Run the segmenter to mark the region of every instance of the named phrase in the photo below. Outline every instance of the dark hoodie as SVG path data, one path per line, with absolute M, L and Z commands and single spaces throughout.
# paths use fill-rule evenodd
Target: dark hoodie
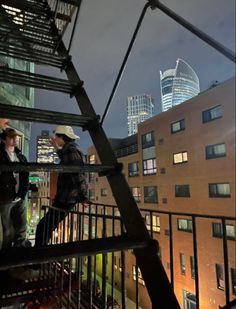
M 6 171 L 0 171 L 0 200 L 13 199 L 17 197 L 24 199 L 27 193 L 29 185 L 29 173 L 27 172 L 19 172 L 19 188 L 17 193 L 16 190 L 16 181 L 14 175 L 14 173 L 10 171 L 4 172 Z M 12 162 L 11 161 L 5 149 L 5 144 L 1 142 L 0 147 L 0 164 L 8 163 Z M 26 157 L 25 157 L 17 147 L 15 147 L 15 152 L 17 156 L 17 157 L 21 163 L 26 163 L 27 161 Z

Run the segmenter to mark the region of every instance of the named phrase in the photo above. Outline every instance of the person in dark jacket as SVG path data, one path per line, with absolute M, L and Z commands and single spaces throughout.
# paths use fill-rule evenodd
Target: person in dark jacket
M 42 218 L 37 226 L 36 235 L 35 246 L 47 245 L 49 240 L 51 237 L 53 232 L 61 221 L 66 217 L 66 212 L 72 209 L 79 202 L 85 203 L 88 201 L 87 194 L 87 182 L 84 174 L 76 172 L 77 173 L 59 173 L 57 183 L 57 189 L 54 201 L 52 206 L 60 209 L 63 211 L 56 211 L 51 208 L 43 218 Z M 59 164 L 66 164 L 80 166 L 84 165 L 82 155 L 75 141 L 79 137 L 73 133 L 73 129 L 69 126 L 59 125 L 55 131 L 55 137 L 51 139 L 51 143 L 56 150 L 60 160 Z
M 25 199 L 28 190 L 29 180 L 29 172 L 24 172 L 16 173 L 9 171 L 0 171 L 0 230 L 1 228 L 0 235 L 1 241 L 0 247 L 4 248 L 12 246 L 28 246 L 29 243 L 26 239 L 26 231 L 27 227 Z M 17 132 L 11 128 L 5 128 L 0 135 L 1 140 L 0 149 L 0 164 L 4 164 L 12 162 L 20 162 L 24 163 L 27 162 L 26 158 L 17 147 Z

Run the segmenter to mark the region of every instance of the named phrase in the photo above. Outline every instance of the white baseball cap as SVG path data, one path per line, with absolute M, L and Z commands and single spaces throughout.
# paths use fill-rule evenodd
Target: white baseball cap
M 80 137 L 76 135 L 75 134 L 71 126 L 59 125 L 54 132 L 56 134 L 63 134 L 72 139 L 79 139 Z

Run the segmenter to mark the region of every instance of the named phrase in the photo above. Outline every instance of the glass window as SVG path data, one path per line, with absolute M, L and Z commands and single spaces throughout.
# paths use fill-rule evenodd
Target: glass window
M 206 159 L 210 159 L 222 157 L 226 156 L 226 150 L 225 145 L 223 142 L 222 144 L 210 145 L 206 146 L 205 150 L 206 154 Z
M 186 231 L 188 232 L 192 232 L 192 220 L 188 219 L 177 219 L 177 224 L 178 230 Z
M 144 203 L 158 203 L 157 188 L 156 186 L 147 186 L 149 187 L 144 187 Z
M 171 124 L 171 133 L 175 133 L 181 131 L 185 129 L 185 120 L 183 119 L 181 120 L 180 120 Z
M 188 155 L 187 151 L 185 151 L 183 152 L 175 153 L 173 156 L 173 164 L 177 164 L 184 163 L 188 162 Z
M 107 189 L 106 188 L 102 188 L 101 191 L 101 196 L 107 196 Z
M 132 187 L 130 188 L 133 196 L 136 202 L 140 202 L 141 196 L 141 192 L 140 187 Z
M 143 163 L 143 174 L 146 175 L 155 174 L 157 172 L 156 163 L 156 159 L 155 158 L 153 159 L 144 160 Z
M 129 177 L 138 176 L 139 174 L 139 163 L 137 162 L 131 162 L 133 163 L 129 163 L 128 166 L 128 173 Z
M 236 295 L 236 268 L 231 268 L 231 278 L 232 290 L 232 294 Z
M 152 222 L 151 224 L 151 219 L 150 215 L 145 215 L 145 218 L 147 229 L 153 231 L 153 232 L 157 232 L 160 233 L 160 217 L 156 215 L 152 215 Z
M 194 309 L 198 308 L 196 306 L 196 296 L 186 291 L 184 291 L 184 309 Z
M 89 175 L 89 180 L 88 178 L 89 182 L 95 182 L 95 177 L 96 179 L 95 175 L 96 176 L 94 172 L 90 172 Z
M 141 285 L 145 285 L 140 269 L 134 265 L 132 267 L 133 280 L 136 281 L 138 278 L 138 283 L 143 284 Z M 136 274 L 136 270 L 137 268 L 137 272 Z
M 223 111 L 221 106 L 219 105 L 220 106 L 216 106 L 212 108 L 202 112 L 202 119 L 203 123 L 206 123 L 211 121 L 222 117 L 223 115 Z
M 223 266 L 220 264 L 215 264 L 216 269 L 216 273 L 217 287 L 219 289 L 224 290 L 225 284 L 224 279 Z
M 175 197 L 190 197 L 190 189 L 189 185 L 185 184 L 187 185 L 175 185 Z
M 195 276 L 195 261 L 194 256 L 190 256 L 190 262 L 191 274 L 191 278 L 193 278 L 194 280 Z
M 95 164 L 96 162 L 96 158 L 94 154 L 93 155 L 89 155 L 89 164 Z
M 95 200 L 95 190 L 93 189 L 89 189 L 89 198 L 91 201 Z
M 154 134 L 153 130 L 152 132 L 150 132 L 146 134 L 142 135 L 142 149 L 148 148 L 155 145 Z
M 209 184 L 209 197 L 230 197 L 230 188 L 229 183 L 212 183 L 214 184 Z
M 222 223 L 218 223 L 214 222 L 212 224 L 213 237 L 223 238 L 223 230 Z M 234 225 L 226 225 L 226 233 L 227 239 L 235 239 L 235 229 Z
M 186 271 L 185 262 L 185 257 L 183 253 L 180 253 L 179 257 L 180 255 L 180 271 L 182 275 L 185 275 Z

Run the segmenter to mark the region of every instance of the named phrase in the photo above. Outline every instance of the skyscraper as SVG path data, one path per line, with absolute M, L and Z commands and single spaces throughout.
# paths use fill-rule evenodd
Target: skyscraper
M 57 153 L 56 152 L 54 148 L 50 143 L 50 138 L 49 131 L 47 130 L 43 130 L 41 133 L 41 135 L 37 137 L 37 151 L 36 156 L 37 154 L 37 162 L 40 163 L 57 163 L 58 159 Z
M 154 106 L 153 101 L 154 103 L 153 97 L 152 99 L 151 95 L 146 94 L 142 94 L 144 95 L 129 96 L 127 99 L 127 110 L 128 130 L 128 136 L 132 135 L 136 133 L 137 133 L 137 129 L 138 123 L 140 123 L 144 121 L 153 116 Z
M 190 65 L 181 59 L 177 59 L 175 69 L 169 69 L 163 72 L 163 74 L 160 70 L 161 97 L 162 95 L 162 110 L 163 112 L 197 95 L 200 91 L 199 81 L 198 77 L 195 72 Z

